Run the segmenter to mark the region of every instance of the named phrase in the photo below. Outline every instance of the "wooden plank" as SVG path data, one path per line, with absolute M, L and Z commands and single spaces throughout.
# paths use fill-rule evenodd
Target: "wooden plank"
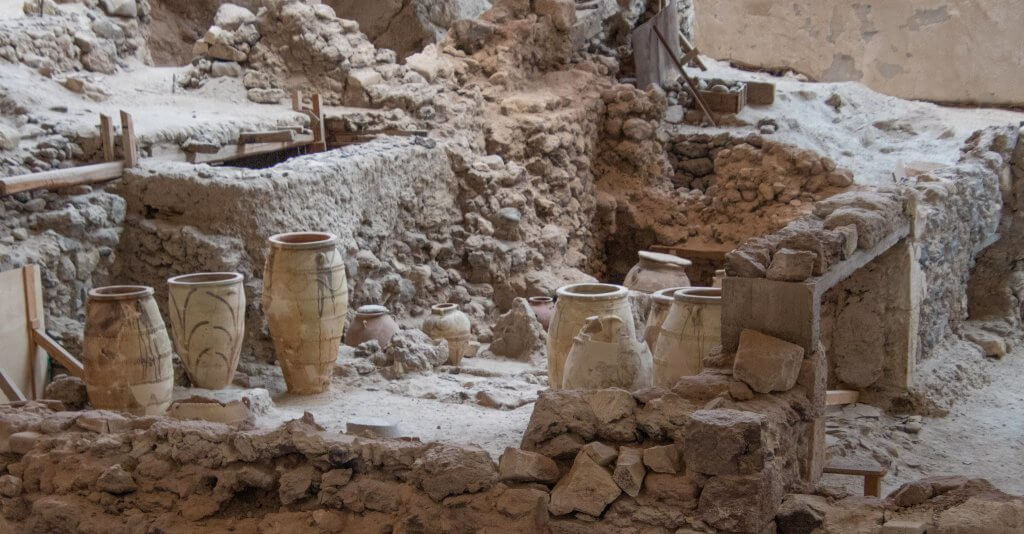
M 0 345 L 3 349 L 0 353 L 0 368 L 5 372 L 8 379 L 16 388 L 19 394 L 32 390 L 33 379 L 32 358 L 35 354 L 34 345 L 31 341 L 29 319 L 26 312 L 27 307 L 23 268 L 0 272 L 0 300 L 3 304 L 0 308 Z M 4 397 L 9 401 L 20 400 L 11 396 L 9 391 L 3 391 Z
M 119 161 L 27 174 L 12 177 L 0 178 L 0 194 L 9 194 L 43 188 L 56 188 L 95 183 L 110 180 L 121 176 L 125 167 L 125 162 Z
M 220 150 L 222 145 L 206 142 L 201 142 L 191 141 L 182 146 L 182 150 L 187 153 L 198 153 L 215 154 Z
M 855 390 L 828 390 L 826 393 L 826 405 L 830 406 L 837 405 L 842 405 L 856 403 L 859 398 L 859 392 Z
M 23 290 L 25 294 L 25 310 L 29 327 L 33 329 L 42 329 L 44 325 L 44 313 L 42 307 L 42 288 L 39 267 L 33 263 L 22 267 L 23 281 Z M 41 354 L 34 340 L 30 335 L 29 346 L 29 365 L 32 378 L 30 391 L 32 398 L 40 398 L 44 387 L 47 373 L 47 362 L 45 356 Z
M 22 401 L 27 400 L 16 384 L 6 372 L 0 367 L 0 390 L 9 401 Z
M 215 154 L 204 154 L 194 153 L 194 159 L 193 163 L 216 163 L 228 161 L 254 155 L 294 148 L 308 146 L 313 143 L 312 136 L 307 135 L 303 136 L 298 136 L 295 141 L 288 143 L 277 142 L 273 143 L 254 143 L 248 144 L 230 145 L 223 147 Z
M 104 157 L 104 161 L 109 162 L 115 161 L 114 128 L 111 117 L 102 113 L 100 116 L 100 133 Z
M 254 132 L 242 132 L 239 136 L 238 143 L 242 144 L 253 143 L 282 142 L 290 142 L 294 141 L 294 132 L 291 130 L 278 130 L 274 131 Z
M 322 151 L 326 150 L 326 139 L 325 122 L 322 107 L 321 94 L 315 94 L 311 96 L 312 110 L 315 120 L 311 125 L 314 139 L 313 146 L 315 151 Z
M 33 337 L 36 343 L 41 347 L 55 360 L 68 371 L 72 375 L 84 379 L 84 367 L 82 363 L 65 349 L 55 340 L 49 336 L 41 329 L 37 329 L 33 331 Z
M 679 33 L 680 45 L 684 52 L 688 52 L 692 50 L 698 54 L 699 52 L 689 41 L 685 36 L 681 30 L 677 33 Z M 699 57 L 694 58 L 693 62 L 703 71 L 707 71 L 707 67 Z
M 137 166 L 139 157 L 138 148 L 133 122 L 131 115 L 122 110 L 120 115 L 122 126 L 122 138 L 123 158 L 125 167 L 129 168 Z
M 884 475 L 888 471 L 885 467 L 873 460 L 865 458 L 847 458 L 839 457 L 828 461 L 823 469 L 823 473 L 863 476 L 867 475 L 880 476 Z

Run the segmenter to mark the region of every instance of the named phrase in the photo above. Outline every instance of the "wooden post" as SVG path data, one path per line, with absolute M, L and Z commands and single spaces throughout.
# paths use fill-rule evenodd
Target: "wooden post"
M 122 110 L 120 114 L 122 125 L 122 143 L 124 164 L 125 168 L 129 168 L 137 166 L 139 156 L 136 136 L 131 115 Z
M 104 161 L 111 162 L 115 160 L 114 133 L 114 128 L 111 117 L 102 113 L 100 116 L 100 133 L 104 157 Z
M 43 328 L 43 311 L 37 297 L 37 289 L 40 283 L 39 267 L 34 264 L 29 264 L 22 267 L 24 292 L 26 305 L 26 316 L 28 320 L 30 330 L 29 335 L 29 349 L 31 377 L 31 394 L 33 399 L 40 398 L 42 391 L 37 391 L 36 381 L 46 370 L 39 368 L 46 360 L 39 357 L 39 349 L 32 332 Z
M 676 66 L 690 90 L 690 91 L 712 126 L 718 126 L 699 93 L 699 90 L 684 70 L 683 66 L 656 25 L 652 25 L 653 30 L 666 51 Z
M 869 474 L 864 476 L 864 496 L 876 497 L 880 497 L 881 493 L 881 484 L 882 476 L 880 475 Z
M 313 114 L 316 118 L 315 124 L 311 124 L 313 131 L 315 151 L 326 151 L 325 124 L 321 101 L 321 95 L 318 93 L 311 96 L 312 110 Z
M 26 398 L 8 374 L 0 367 L 0 391 L 2 391 L 6 397 L 12 401 L 22 401 L 27 400 Z
M 299 112 L 303 110 L 302 94 L 301 90 L 294 90 L 291 97 L 292 107 L 293 111 Z

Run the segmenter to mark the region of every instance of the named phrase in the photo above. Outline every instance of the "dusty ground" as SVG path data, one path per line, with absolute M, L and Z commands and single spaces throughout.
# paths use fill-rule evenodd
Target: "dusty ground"
M 875 92 L 856 82 L 834 83 L 808 83 L 790 78 L 783 78 L 733 69 L 727 63 L 704 58 L 709 70 L 704 77 L 770 81 L 776 85 L 776 98 L 773 106 L 747 107 L 736 117 L 754 126 L 762 119 L 773 119 L 780 129 L 768 138 L 801 146 L 831 156 L 839 167 L 853 170 L 856 183 L 882 185 L 892 182 L 892 170 L 916 163 L 952 164 L 960 157 L 959 147 L 970 134 L 979 129 L 994 125 L 1017 124 L 1024 120 L 1024 113 L 992 108 L 951 108 L 924 102 L 904 100 Z M 694 127 L 684 126 L 680 131 L 693 131 Z M 705 133 L 716 131 L 702 128 Z
M 893 464 L 883 482 L 883 494 L 895 489 L 903 483 L 930 476 L 957 475 L 989 479 L 997 488 L 1012 494 L 1024 494 L 1021 460 L 1024 456 L 1024 394 L 1019 385 L 1019 378 L 1024 372 L 1024 348 L 1019 348 L 1000 360 L 988 359 L 962 362 L 974 376 L 969 382 L 977 387 L 964 385 L 959 390 L 960 394 L 947 417 L 894 417 L 883 414 L 872 407 L 860 404 L 834 410 L 830 416 L 827 442 L 832 450 L 843 449 L 859 456 L 891 457 Z M 822 482 L 828 485 L 839 485 L 853 492 L 859 492 L 861 480 L 853 477 L 826 475 Z

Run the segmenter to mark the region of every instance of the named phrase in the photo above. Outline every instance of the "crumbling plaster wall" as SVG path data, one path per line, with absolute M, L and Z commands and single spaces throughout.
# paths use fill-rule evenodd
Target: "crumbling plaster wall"
M 988 104 L 1024 104 L 1024 57 L 1019 52 L 1024 45 L 1019 30 L 1024 24 L 1024 14 L 1017 0 L 924 0 L 920 1 L 862 0 L 773 2 L 769 0 L 738 0 L 730 2 L 695 0 L 697 45 L 705 55 L 763 67 L 787 67 L 821 81 L 859 81 L 878 91 L 903 98 Z

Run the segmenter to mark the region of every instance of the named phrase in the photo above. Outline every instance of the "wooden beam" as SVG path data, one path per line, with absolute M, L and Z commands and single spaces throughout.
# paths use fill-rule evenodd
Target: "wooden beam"
M 120 115 L 122 126 L 122 142 L 124 166 L 128 168 L 137 166 L 139 157 L 137 141 L 131 115 L 122 110 Z
M 65 349 L 56 341 L 49 336 L 41 329 L 35 329 L 33 332 L 33 337 L 36 343 L 41 347 L 55 360 L 71 374 L 76 377 L 84 379 L 84 367 L 82 363 Z
M 697 102 L 712 126 L 718 126 L 708 108 L 699 93 L 699 90 L 686 72 L 683 66 L 656 25 L 652 25 L 652 29 L 677 68 L 689 88 L 692 95 Z
M 30 329 L 35 330 L 43 328 L 44 318 L 42 307 L 37 299 L 37 294 L 41 293 L 39 287 L 41 283 L 38 264 L 27 264 L 22 269 L 26 309 L 26 315 Z M 37 377 L 41 377 L 45 384 L 45 360 L 38 357 L 38 347 L 32 335 L 29 335 L 29 363 L 31 380 L 31 394 L 33 399 L 40 398 L 43 391 L 37 391 Z
M 192 163 L 217 163 L 265 153 L 274 152 L 287 149 L 308 146 L 314 142 L 311 135 L 298 136 L 293 142 L 255 143 L 223 146 L 216 154 L 207 154 L 193 153 Z
M 857 402 L 859 398 L 859 392 L 854 390 L 828 390 L 826 393 L 826 406 L 851 404 Z
M 294 132 L 291 130 L 278 130 L 274 131 L 254 132 L 242 132 L 239 136 L 238 143 L 242 144 L 253 143 L 280 142 L 290 142 L 294 141 Z
M 7 373 L 0 367 L 0 389 L 10 401 L 25 401 L 27 399 Z
M 679 35 L 680 43 L 683 48 L 683 51 L 686 52 L 692 51 L 698 54 L 700 53 L 697 50 L 689 41 L 685 36 L 681 30 L 679 30 Z M 703 71 L 707 71 L 707 67 L 699 57 L 695 57 L 693 60 L 696 65 Z
M 120 177 L 125 167 L 125 162 L 116 161 L 112 162 L 28 174 L 11 177 L 0 178 L 0 194 L 11 194 L 19 192 L 43 188 L 56 188 L 100 182 Z
M 326 139 L 325 122 L 322 107 L 321 95 L 318 93 L 311 96 L 312 108 L 312 112 L 315 117 L 315 121 L 311 124 L 314 140 L 313 145 L 315 151 L 322 151 L 326 150 Z
M 100 118 L 100 133 L 104 157 L 104 161 L 109 162 L 115 161 L 114 130 L 113 122 L 110 116 L 101 113 Z

